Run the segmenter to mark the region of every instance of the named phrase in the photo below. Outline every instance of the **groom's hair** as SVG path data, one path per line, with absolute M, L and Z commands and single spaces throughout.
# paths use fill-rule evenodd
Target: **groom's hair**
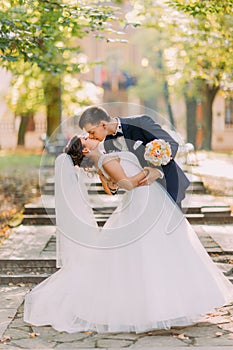
M 102 120 L 107 121 L 109 122 L 111 119 L 109 115 L 105 109 L 101 107 L 97 106 L 91 106 L 93 107 L 89 107 L 86 109 L 84 111 L 81 115 L 79 121 L 79 126 L 82 130 L 85 126 L 85 125 L 89 123 L 94 125 L 98 125 Z

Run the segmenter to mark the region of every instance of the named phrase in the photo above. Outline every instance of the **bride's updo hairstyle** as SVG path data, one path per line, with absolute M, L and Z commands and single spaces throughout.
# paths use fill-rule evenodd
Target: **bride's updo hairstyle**
M 77 164 L 78 166 L 86 169 L 87 168 L 91 168 L 94 164 L 94 162 L 89 158 L 84 155 L 83 156 L 82 150 L 83 152 L 83 146 L 81 140 L 81 138 L 76 135 L 72 137 L 64 149 L 64 152 L 68 154 L 71 158 L 75 167 Z

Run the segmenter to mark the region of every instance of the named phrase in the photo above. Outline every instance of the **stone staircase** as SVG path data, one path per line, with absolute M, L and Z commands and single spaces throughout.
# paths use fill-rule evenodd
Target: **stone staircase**
M 225 205 L 220 205 L 216 206 L 215 205 L 211 206 L 195 207 L 183 208 L 185 216 L 190 224 L 219 224 L 220 222 L 223 224 L 233 224 L 233 218 L 230 207 Z M 56 225 L 55 210 L 52 214 L 52 209 L 48 208 L 49 212 L 47 214 L 46 209 L 43 213 L 43 208 L 38 208 L 38 212 L 35 208 L 26 207 L 24 213 L 24 218 L 22 224 L 27 225 Z M 98 226 L 102 227 L 108 218 L 116 207 L 106 208 L 102 208 L 94 207 L 93 210 Z
M 21 226 L 19 230 L 15 229 L 21 252 L 17 252 L 17 248 L 8 254 L 1 254 L 0 248 L 0 284 L 12 284 L 39 283 L 57 270 L 55 253 L 56 249 L 55 222 L 54 182 L 51 178 L 43 188 L 43 192 L 41 198 L 36 202 L 25 205 L 24 218 Z M 192 181 L 187 193 L 183 209 L 186 217 L 192 225 L 206 249 L 221 270 L 229 279 L 233 284 L 233 218 L 231 212 L 230 207 L 222 201 L 217 200 L 212 196 L 206 193 L 205 189 L 201 180 L 195 177 Z M 100 182 L 88 183 L 88 191 L 94 214 L 99 226 L 103 226 L 107 219 L 115 209 L 124 191 L 122 191 L 116 196 L 109 196 L 105 194 Z M 227 244 L 222 246 L 222 238 L 227 230 L 232 240 L 229 250 Z M 30 245 L 38 245 L 34 252 L 27 253 L 27 250 Z M 99 194 L 103 200 L 104 206 L 99 207 Z M 219 232 L 220 228 L 223 229 L 223 233 Z M 228 236 L 226 235 L 225 239 L 227 243 Z M 40 238 L 41 242 L 37 242 Z
M 58 270 L 56 267 L 56 259 L 0 259 L 0 285 L 12 283 L 16 284 L 23 283 L 39 283 L 45 279 Z
M 202 181 L 195 176 L 188 189 L 187 190 L 187 194 L 188 200 L 185 200 L 183 207 L 183 211 L 190 224 L 217 224 L 221 221 L 222 224 L 229 224 L 233 223 L 233 216 L 231 212 L 231 207 L 222 202 L 215 203 L 214 199 L 209 200 L 209 196 L 206 192 Z M 34 206 L 29 204 L 25 206 L 23 224 L 26 225 L 56 225 L 55 211 L 54 207 Z M 103 226 L 109 216 L 113 212 L 117 205 L 117 202 L 116 205 L 98 208 L 98 204 L 93 206 L 93 211 L 97 222 L 99 226 Z M 88 192 L 89 196 L 94 198 L 97 195 L 108 197 L 105 193 L 100 182 L 95 181 L 94 183 L 88 183 Z M 54 182 L 50 180 L 42 189 L 42 194 L 46 196 L 54 196 Z M 198 203 L 192 203 L 192 197 L 196 196 L 201 195 L 202 201 L 198 200 Z M 116 197 L 119 197 L 125 192 L 121 189 Z

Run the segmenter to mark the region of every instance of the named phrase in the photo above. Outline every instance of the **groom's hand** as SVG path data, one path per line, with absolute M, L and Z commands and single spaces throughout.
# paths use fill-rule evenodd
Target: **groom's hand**
M 148 170 L 148 175 L 143 179 L 139 182 L 139 186 L 149 185 L 155 181 L 156 180 L 163 177 L 164 176 L 162 172 L 156 168 L 148 167 L 144 167 L 145 170 Z

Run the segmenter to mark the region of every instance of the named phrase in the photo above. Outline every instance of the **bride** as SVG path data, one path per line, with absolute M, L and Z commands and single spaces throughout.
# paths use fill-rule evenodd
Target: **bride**
M 167 329 L 174 326 L 183 326 L 193 324 L 215 308 L 225 305 L 233 300 L 233 286 L 214 264 L 180 210 L 161 186 L 156 182 L 149 186 L 136 187 L 138 183 L 145 175 L 145 171 L 141 167 L 135 155 L 129 152 L 118 152 L 107 154 L 101 154 L 98 147 L 99 141 L 91 139 L 74 136 L 66 147 L 66 151 L 56 159 L 55 170 L 55 194 L 57 229 L 57 259 L 60 270 L 38 285 L 25 296 L 24 321 L 34 325 L 50 325 L 58 331 L 74 332 L 81 331 L 114 332 L 143 332 L 154 329 Z M 119 205 L 101 229 L 97 226 L 80 168 L 76 171 L 74 165 L 86 168 L 94 166 L 103 173 L 106 178 L 111 179 L 126 190 Z

